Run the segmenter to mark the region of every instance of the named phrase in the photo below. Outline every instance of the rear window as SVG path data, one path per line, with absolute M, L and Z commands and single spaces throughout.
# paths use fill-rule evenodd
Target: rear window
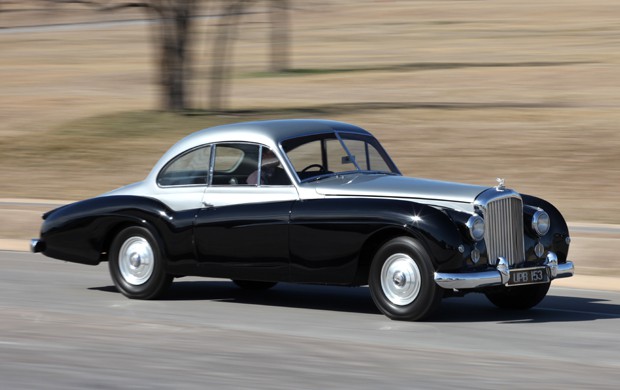
M 204 146 L 188 152 L 177 157 L 164 167 L 158 177 L 158 184 L 162 186 L 189 185 L 205 185 L 208 181 L 208 176 L 211 151 L 211 146 Z

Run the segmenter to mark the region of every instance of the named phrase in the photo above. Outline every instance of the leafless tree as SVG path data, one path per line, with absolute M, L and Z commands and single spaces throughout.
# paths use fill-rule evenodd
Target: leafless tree
M 156 21 L 152 24 L 153 32 L 153 41 L 156 47 L 159 78 L 159 83 L 162 88 L 162 106 L 163 110 L 176 111 L 183 110 L 188 108 L 187 94 L 189 74 L 188 46 L 192 23 L 201 0 L 144 0 L 140 1 L 118 0 L 47 0 L 48 2 L 58 4 L 80 4 L 91 7 L 99 11 L 116 11 L 129 8 L 143 8 L 148 16 Z M 205 4 L 208 0 L 202 0 Z
M 188 47 L 193 18 L 197 10 L 199 0 L 154 0 L 130 2 L 121 0 L 108 2 L 113 4 L 105 5 L 104 10 L 113 10 L 130 7 L 142 7 L 159 22 L 152 24 L 154 40 L 157 47 L 159 82 L 162 88 L 162 105 L 165 110 L 176 111 L 188 109 L 187 95 L 188 83 L 188 74 L 190 70 L 188 58 L 189 54 Z
M 235 0 L 226 3 L 224 7 L 224 12 L 217 29 L 211 55 L 212 62 L 210 76 L 211 82 L 209 96 L 209 106 L 212 111 L 220 111 L 225 108 L 226 94 L 230 72 L 229 59 L 232 58 L 232 50 L 241 16 L 247 5 L 253 0 Z
M 210 77 L 211 81 L 209 95 L 209 108 L 213 111 L 220 111 L 226 108 L 226 102 L 230 85 L 230 70 L 232 66 L 233 50 L 242 15 L 246 12 L 250 5 L 260 3 L 256 0 L 235 0 L 233 1 L 225 1 L 221 19 L 216 29 L 211 56 L 211 68 Z M 267 0 L 270 31 L 270 71 L 277 72 L 282 72 L 289 69 L 290 24 L 289 17 L 290 0 Z
M 155 22 L 151 24 L 153 30 L 152 37 L 157 51 L 158 79 L 163 92 L 161 106 L 164 110 L 177 111 L 189 109 L 188 94 L 191 66 L 190 52 L 188 48 L 194 21 L 201 5 L 205 6 L 217 0 L 141 0 L 137 1 L 125 0 L 32 0 L 33 3 L 46 3 L 53 7 L 57 5 L 66 4 L 83 5 L 99 11 L 116 11 L 129 8 L 142 8 Z M 215 31 L 211 57 L 209 104 L 211 110 L 217 111 L 224 110 L 229 84 L 233 44 L 236 38 L 242 14 L 246 11 L 249 5 L 259 3 L 259 0 L 219 0 L 223 7 L 222 15 L 218 20 L 218 25 Z M 270 22 L 270 70 L 276 72 L 284 71 L 289 68 L 289 33 L 290 27 L 289 14 L 290 0 L 267 0 Z M 0 0 L 0 5 L 22 3 L 6 0 Z
M 269 0 L 270 6 L 270 35 L 271 53 L 270 70 L 273 72 L 282 72 L 288 70 L 290 66 L 289 60 L 290 34 L 290 21 L 289 14 L 290 0 Z

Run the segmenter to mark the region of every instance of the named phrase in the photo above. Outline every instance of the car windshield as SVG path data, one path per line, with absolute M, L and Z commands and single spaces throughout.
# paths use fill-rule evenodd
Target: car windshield
M 370 136 L 347 133 L 326 133 L 291 139 L 282 142 L 282 146 L 289 160 L 293 166 L 300 181 L 314 180 L 335 175 L 364 172 L 369 173 L 399 174 L 399 171 L 376 139 Z

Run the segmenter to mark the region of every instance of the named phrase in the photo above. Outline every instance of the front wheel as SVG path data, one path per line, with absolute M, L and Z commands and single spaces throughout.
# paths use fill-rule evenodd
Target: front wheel
M 111 246 L 109 254 L 109 270 L 113 281 L 118 290 L 124 295 L 133 299 L 153 299 L 159 297 L 171 284 L 173 277 L 165 272 L 162 256 L 158 242 L 151 232 L 143 227 L 130 227 L 121 231 L 114 240 Z
M 369 286 L 372 298 L 379 310 L 388 317 L 395 320 L 420 320 L 429 316 L 439 305 L 443 292 L 441 288 L 434 283 L 434 268 L 429 255 L 420 243 L 409 237 L 398 237 L 387 242 L 378 250 L 373 259 L 369 276 Z
M 550 283 L 545 283 L 541 284 L 536 284 L 521 286 L 509 287 L 500 289 L 492 290 L 485 292 L 486 297 L 495 305 L 500 308 L 507 309 L 525 310 L 534 307 L 544 299 L 550 287 Z

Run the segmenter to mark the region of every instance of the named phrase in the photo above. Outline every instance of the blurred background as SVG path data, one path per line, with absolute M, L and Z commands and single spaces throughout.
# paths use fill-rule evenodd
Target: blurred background
M 215 124 L 275 118 L 314 117 L 352 122 L 376 134 L 405 175 L 494 186 L 496 177 L 503 177 L 510 188 L 544 197 L 560 208 L 569 221 L 613 223 L 620 222 L 620 134 L 617 127 L 620 122 L 620 3 L 613 0 L 400 1 L 396 0 L 236 0 L 68 1 L 0 1 L 0 198 L 25 198 L 75 200 L 89 197 L 144 178 L 162 153 L 182 136 Z M 4 235 L 30 236 L 13 230 Z

